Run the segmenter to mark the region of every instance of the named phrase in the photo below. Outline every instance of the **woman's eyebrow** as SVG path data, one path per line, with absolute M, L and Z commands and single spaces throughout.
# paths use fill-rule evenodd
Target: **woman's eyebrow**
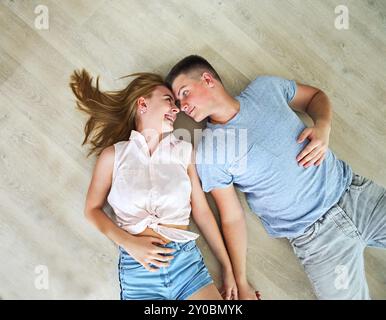
M 175 100 L 174 97 L 170 96 L 172 95 L 166 94 L 165 93 L 164 97 L 169 97 L 174 101 Z

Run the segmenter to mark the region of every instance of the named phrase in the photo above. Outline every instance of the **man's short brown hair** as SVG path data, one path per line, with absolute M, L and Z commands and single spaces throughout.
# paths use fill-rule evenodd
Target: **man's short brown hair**
M 221 82 L 222 82 L 220 77 L 213 67 L 212 67 L 208 61 L 200 56 L 196 55 L 191 55 L 186 57 L 181 60 L 176 64 L 175 64 L 166 77 L 165 80 L 166 84 L 167 84 L 171 90 L 174 81 L 179 75 L 183 74 L 187 74 L 195 71 L 210 72 L 214 78 Z

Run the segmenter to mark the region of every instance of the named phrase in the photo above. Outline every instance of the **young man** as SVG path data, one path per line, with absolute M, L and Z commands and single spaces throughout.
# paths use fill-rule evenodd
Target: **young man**
M 198 122 L 208 118 L 207 128 L 198 147 L 196 161 L 204 192 L 211 192 L 219 209 L 223 232 L 234 269 L 240 299 L 255 299 L 254 291 L 247 282 L 246 271 L 246 230 L 244 214 L 234 188 L 246 193 L 246 198 L 251 210 L 259 216 L 267 232 L 273 237 L 285 237 L 289 239 L 295 253 L 303 265 L 313 285 L 316 294 L 319 299 L 369 299 L 369 292 L 365 276 L 363 250 L 367 246 L 386 248 L 386 190 L 368 179 L 354 173 L 348 164 L 338 159 L 328 148 L 332 114 L 330 102 L 326 94 L 316 88 L 277 77 L 267 76 L 257 77 L 238 97 L 232 97 L 225 89 L 218 74 L 206 60 L 198 56 L 189 56 L 177 63 L 168 74 L 166 80 L 179 101 L 181 110 Z M 292 109 L 308 113 L 315 125 L 307 129 Z M 208 156 L 213 151 L 213 158 Z

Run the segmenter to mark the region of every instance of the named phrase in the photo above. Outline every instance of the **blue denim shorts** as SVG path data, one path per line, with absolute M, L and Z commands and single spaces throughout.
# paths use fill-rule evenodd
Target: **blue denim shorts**
M 127 253 L 124 249 L 120 247 L 119 268 L 119 276 L 121 292 L 121 300 L 184 300 L 202 288 L 214 282 L 213 281 L 204 262 L 202 255 L 194 240 L 183 243 L 170 242 L 162 247 L 172 248 L 176 250 L 171 254 L 175 257 L 170 261 L 169 267 L 162 267 L 153 273 L 149 271 Z

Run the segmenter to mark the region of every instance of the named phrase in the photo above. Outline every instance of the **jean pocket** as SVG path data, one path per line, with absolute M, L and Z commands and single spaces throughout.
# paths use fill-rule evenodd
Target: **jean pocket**
M 309 243 L 317 236 L 320 226 L 320 225 L 319 221 L 314 222 L 311 226 L 307 228 L 303 234 L 295 238 L 290 239 L 290 243 L 294 246 L 299 248 L 300 247 L 304 246 Z
M 203 262 L 203 256 L 200 250 L 197 246 L 195 241 L 194 240 L 187 242 L 181 249 L 181 256 L 186 257 L 190 260 L 192 261 L 195 260 Z
M 131 270 L 143 267 L 142 265 L 127 253 L 125 252 L 121 252 L 119 261 L 119 265 L 120 269 L 129 270 Z
M 197 248 L 195 241 L 192 240 L 187 242 L 180 248 L 185 252 L 190 252 L 196 248 Z
M 357 174 L 353 174 L 353 176 L 352 181 L 350 185 L 350 189 L 355 190 L 361 190 L 371 183 L 371 180 L 365 177 L 361 176 Z
M 357 239 L 362 240 L 361 235 L 355 224 L 351 218 L 343 208 L 340 208 L 339 214 L 335 215 L 333 218 L 333 220 L 335 224 L 342 233 L 346 236 L 352 239 Z

